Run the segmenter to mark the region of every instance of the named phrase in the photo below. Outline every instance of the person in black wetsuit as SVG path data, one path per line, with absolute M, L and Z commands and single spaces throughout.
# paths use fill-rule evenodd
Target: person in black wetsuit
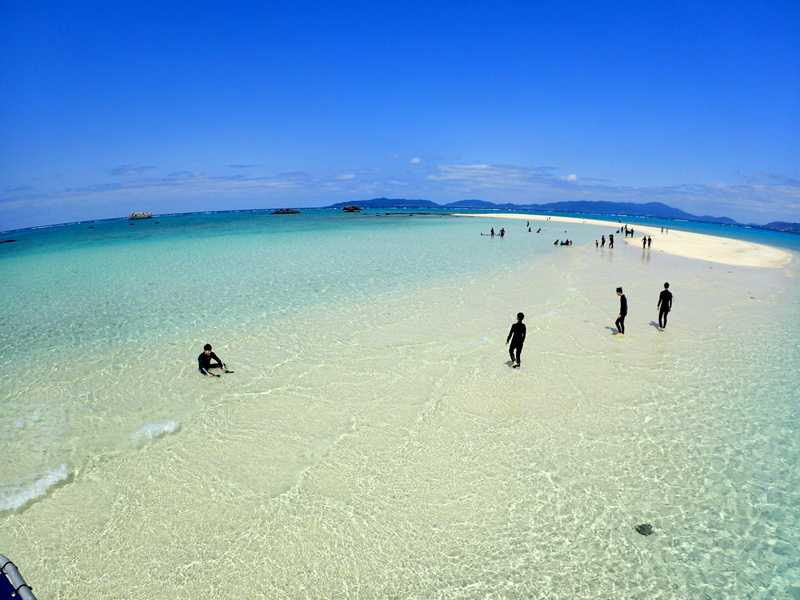
M 517 322 L 512 325 L 506 341 L 507 346 L 510 341 L 509 352 L 512 362 L 512 368 L 519 368 L 521 363 L 521 354 L 526 336 L 526 326 L 522 322 L 525 315 L 521 312 L 517 314 Z
M 618 331 L 618 335 L 624 335 L 624 321 L 627 314 L 628 307 L 626 298 L 623 292 L 622 286 L 615 289 L 617 294 L 620 298 L 620 312 L 615 322 Z
M 660 294 L 657 306 L 659 313 L 658 321 L 660 330 L 663 331 L 667 324 L 667 318 L 668 312 L 670 312 L 673 300 L 673 296 L 669 289 L 669 282 L 664 282 L 664 289 Z
M 215 377 L 219 377 L 221 376 L 210 372 L 209 369 L 214 368 L 220 368 L 224 371 L 229 372 L 226 366 L 212 350 L 212 346 L 209 344 L 204 345 L 204 350 L 198 357 L 198 368 L 201 373 L 207 376 Z M 212 360 L 217 362 L 217 365 L 212 365 Z

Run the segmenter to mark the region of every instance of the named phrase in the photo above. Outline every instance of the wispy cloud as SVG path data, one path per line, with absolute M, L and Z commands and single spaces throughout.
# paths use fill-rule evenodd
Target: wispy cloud
M 795 187 L 800 187 L 800 174 L 796 173 L 789 175 L 778 173 L 770 173 L 758 172 L 756 173 L 751 173 L 744 176 L 745 181 L 751 183 L 762 182 L 766 184 L 777 184 Z
M 438 182 L 452 182 L 466 184 L 481 188 L 494 187 L 500 188 L 517 187 L 522 184 L 538 182 L 544 177 L 549 179 L 549 175 L 532 168 L 504 165 L 473 164 L 471 165 L 438 165 L 437 172 L 427 176 L 428 180 Z
M 151 166 L 133 167 L 129 165 L 123 165 L 125 166 L 118 167 L 111 170 L 111 174 L 114 176 L 132 176 L 141 175 L 149 170 L 153 170 L 157 168 L 155 166 Z
M 229 168 L 242 169 L 258 168 L 262 166 L 261 165 L 253 164 L 232 164 L 234 165 L 229 165 Z
M 420 164 L 421 160 L 421 158 L 419 157 L 414 157 L 416 158 L 412 158 L 409 162 L 412 164 Z
M 173 178 L 196 178 L 203 177 L 205 173 L 199 172 L 181 171 L 179 172 L 173 172 L 169 173 L 168 177 Z

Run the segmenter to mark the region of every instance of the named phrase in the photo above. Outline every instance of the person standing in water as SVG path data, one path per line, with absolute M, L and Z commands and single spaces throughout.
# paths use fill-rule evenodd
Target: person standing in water
M 512 368 L 519 368 L 521 363 L 521 354 L 526 336 L 526 326 L 522 322 L 525 315 L 521 312 L 517 314 L 517 321 L 512 325 L 507 338 L 506 345 L 510 342 L 509 351 L 510 357 L 512 361 Z
M 627 314 L 628 308 L 627 300 L 623 292 L 622 286 L 615 289 L 617 294 L 620 298 L 620 309 L 619 314 L 615 322 L 618 331 L 618 335 L 624 335 L 624 321 Z
M 663 332 L 667 324 L 667 316 L 671 309 L 673 300 L 673 296 L 669 289 L 669 282 L 664 282 L 664 289 L 660 294 L 657 306 L 659 313 L 658 321 L 660 330 Z
M 209 369 L 214 368 L 221 368 L 224 372 L 229 372 L 226 366 L 212 350 L 212 346 L 210 344 L 206 344 L 202 353 L 198 357 L 198 368 L 201 373 L 207 376 L 214 377 L 220 377 L 220 375 L 209 372 Z M 217 365 L 212 365 L 212 360 L 216 361 Z

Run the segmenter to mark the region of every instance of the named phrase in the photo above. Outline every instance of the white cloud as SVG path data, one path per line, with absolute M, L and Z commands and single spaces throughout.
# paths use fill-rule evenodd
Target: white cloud
M 418 164 L 421 162 L 421 158 L 419 157 L 414 157 L 416 158 L 412 158 L 409 162 L 413 164 Z
M 438 165 L 436 174 L 428 175 L 428 180 L 440 182 L 460 182 L 479 187 L 502 187 L 516 186 L 525 181 L 532 182 L 540 178 L 542 175 L 531 169 L 512 166 L 495 166 L 483 164 L 475 164 L 473 165 Z
M 563 176 L 559 176 L 558 179 L 565 182 L 573 182 L 577 181 L 578 178 L 576 174 L 571 174 L 569 175 Z
M 336 176 L 337 181 L 338 180 L 350 180 L 355 178 L 355 174 L 349 173 L 351 174 L 343 174 Z
M 151 166 L 133 167 L 129 165 L 123 165 L 123 166 L 115 168 L 111 170 L 111 174 L 115 176 L 130 176 L 141 175 L 149 170 L 157 169 L 155 166 Z

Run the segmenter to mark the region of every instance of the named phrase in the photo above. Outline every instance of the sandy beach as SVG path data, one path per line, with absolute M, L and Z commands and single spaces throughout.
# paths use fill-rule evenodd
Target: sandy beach
M 770 268 L 781 268 L 793 259 L 791 253 L 777 248 L 744 241 L 671 229 L 662 232 L 661 228 L 648 226 L 636 225 L 634 237 L 625 237 L 621 234 L 615 239 L 630 245 L 641 245 L 643 233 L 654 239 L 650 251 L 659 251 L 680 256 L 734 266 Z M 588 224 L 611 227 L 615 231 L 623 225 L 618 222 L 557 216 L 514 213 L 480 214 L 468 213 L 461 216 Z

